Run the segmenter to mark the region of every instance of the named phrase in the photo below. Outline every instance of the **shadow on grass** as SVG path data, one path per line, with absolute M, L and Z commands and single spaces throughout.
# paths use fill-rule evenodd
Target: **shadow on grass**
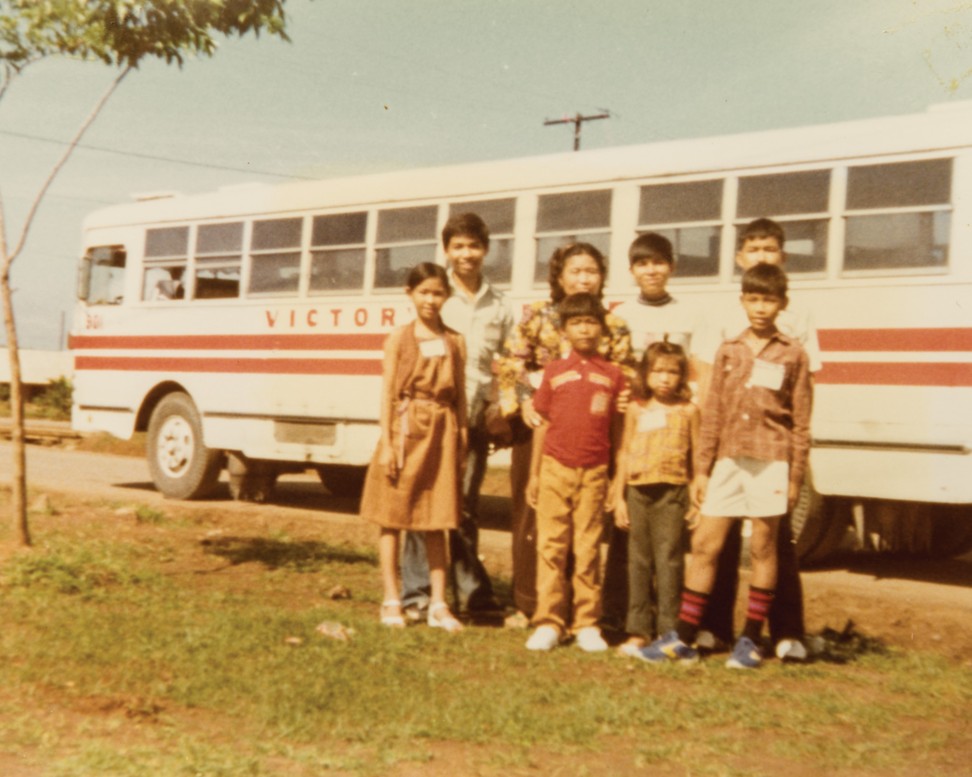
M 885 655 L 889 653 L 889 648 L 883 640 L 860 633 L 853 621 L 848 620 L 841 632 L 830 628 L 823 629 L 819 634 L 810 636 L 808 641 L 812 646 L 811 658 L 815 662 L 837 664 L 847 664 L 867 655 Z
M 376 565 L 375 553 L 358 551 L 350 547 L 343 547 L 315 541 L 302 541 L 296 542 L 254 537 L 230 537 L 204 539 L 201 543 L 206 553 L 223 558 L 232 566 L 254 562 L 259 563 L 269 569 L 289 568 L 298 571 L 315 571 L 328 564 L 335 563 Z

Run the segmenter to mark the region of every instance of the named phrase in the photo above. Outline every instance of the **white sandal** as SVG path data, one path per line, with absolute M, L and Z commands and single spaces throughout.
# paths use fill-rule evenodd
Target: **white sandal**
M 380 621 L 382 625 L 393 628 L 404 628 L 406 624 L 403 616 L 401 612 L 401 602 L 398 600 L 387 600 L 381 603 L 380 616 Z M 398 608 L 398 614 L 386 614 L 386 608 Z
M 454 617 L 445 602 L 434 602 L 429 607 L 427 621 L 428 626 L 434 628 L 440 628 L 449 633 L 455 633 L 463 630 L 463 626 L 461 622 Z

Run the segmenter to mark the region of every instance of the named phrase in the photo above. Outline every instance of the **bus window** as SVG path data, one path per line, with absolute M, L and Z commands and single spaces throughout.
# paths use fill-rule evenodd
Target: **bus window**
M 421 262 L 436 262 L 436 232 L 437 206 L 424 206 L 379 211 L 378 216 L 374 288 L 399 289 L 405 285 L 408 269 Z
M 464 213 L 476 213 L 486 224 L 490 233 L 490 247 L 483 266 L 483 274 L 491 283 L 501 286 L 507 286 L 511 283 L 513 254 L 516 199 L 508 199 L 455 203 L 450 206 L 450 217 Z
M 762 217 L 769 217 L 779 222 L 786 234 L 786 267 L 788 274 L 825 272 L 829 217 L 830 170 L 814 170 L 801 172 L 743 177 L 739 181 L 737 208 L 737 233 L 749 221 Z
M 289 218 L 254 222 L 251 243 L 248 292 L 260 294 L 297 295 L 299 284 L 301 251 L 300 253 L 303 218 Z
M 126 261 L 126 252 L 123 246 L 101 246 L 88 249 L 81 265 L 78 297 L 89 304 L 105 304 L 116 305 L 122 302 L 124 294 L 124 277 Z
M 311 294 L 332 291 L 353 291 L 362 290 L 364 285 L 365 251 L 367 220 L 367 212 L 348 213 L 316 216 L 312 222 L 310 279 L 309 290 Z
M 544 195 L 539 196 L 536 236 L 537 247 L 534 278 L 535 284 L 546 284 L 548 280 L 550 257 L 554 250 L 563 245 L 574 242 L 586 242 L 592 244 L 607 257 L 610 243 L 610 226 L 612 190 L 598 190 Z
M 234 298 L 239 296 L 240 272 L 239 267 L 217 268 L 202 267 L 197 269 L 195 283 L 195 298 L 200 299 Z
M 184 272 L 188 262 L 189 226 L 177 227 L 151 228 L 146 230 L 146 234 L 141 291 L 141 300 L 150 301 L 181 299 L 184 295 Z
M 239 297 L 239 290 L 242 258 L 243 222 L 228 223 L 200 225 L 197 232 L 195 260 L 194 297 L 202 299 Z
M 723 188 L 723 180 L 708 180 L 683 183 L 641 186 L 638 228 L 639 233 L 651 231 L 661 234 L 672 242 L 677 262 L 677 278 L 718 276 L 721 236 L 722 232 L 721 219 Z
M 146 265 L 143 278 L 142 300 L 159 301 L 178 300 L 184 298 L 184 289 L 183 278 L 185 269 L 185 265 L 163 266 Z
M 951 221 L 951 193 L 952 159 L 933 160 L 852 167 L 848 171 L 846 228 L 844 266 L 846 271 L 946 268 L 948 261 L 949 237 Z

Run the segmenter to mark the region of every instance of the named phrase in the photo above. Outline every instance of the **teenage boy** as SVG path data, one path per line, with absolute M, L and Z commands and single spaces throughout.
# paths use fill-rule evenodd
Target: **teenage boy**
M 696 312 L 669 294 L 667 284 L 675 268 L 674 252 L 671 242 L 664 236 L 652 231 L 637 236 L 630 246 L 628 252 L 630 272 L 639 290 L 638 297 L 620 304 L 612 312 L 626 322 L 631 333 L 632 352 L 636 362 L 640 361 L 646 349 L 654 343 L 666 340 L 682 347 L 686 354 L 690 354 L 694 333 L 699 329 Z M 626 618 L 628 593 L 627 566 L 627 534 L 609 523 L 609 535 L 603 592 L 601 623 L 605 630 L 623 632 Z
M 660 234 L 649 232 L 639 235 L 632 243 L 628 251 L 630 272 L 639 290 L 639 296 L 616 307 L 613 312 L 627 323 L 631 333 L 632 348 L 635 360 L 639 362 L 648 345 L 665 340 L 681 346 L 687 354 L 691 353 L 692 339 L 697 327 L 697 316 L 689 307 L 675 299 L 667 290 L 667 284 L 675 268 L 674 254 L 671 242 Z
M 803 594 L 790 520 L 787 515 L 780 524 L 778 535 L 778 578 L 776 594 L 769 616 L 769 632 L 777 656 L 784 661 L 806 660 Z M 742 546 L 741 525 L 737 524 L 731 528 L 719 560 L 716 583 L 698 641 L 699 647 L 708 650 L 728 649 L 734 638 L 734 615 L 739 579 L 739 566 Z M 742 272 L 761 263 L 785 267 L 785 231 L 776 221 L 760 217 L 746 225 L 739 234 L 736 263 Z M 747 324 L 743 311 L 735 304 L 732 309 L 715 318 L 716 325 L 696 341 L 695 365 L 700 375 L 701 402 L 704 400 L 710 365 L 721 342 L 740 333 Z M 822 365 L 816 331 L 809 313 L 788 304 L 775 322 L 780 331 L 801 343 L 807 353 L 811 372 L 817 372 Z
M 488 446 L 483 417 L 492 376 L 492 361 L 513 326 L 512 310 L 508 300 L 483 275 L 483 265 L 489 249 L 489 231 L 482 219 L 474 213 L 461 213 L 450 218 L 442 230 L 442 243 L 448 264 L 452 294 L 442 307 L 441 316 L 446 325 L 464 336 L 468 355 L 465 370 L 465 387 L 468 411 L 468 453 L 463 478 L 463 502 L 459 528 L 449 533 L 450 572 L 457 614 L 470 618 L 487 617 L 500 612 L 489 577 L 478 555 L 478 500 L 487 464 Z M 406 532 L 402 562 L 402 602 L 405 613 L 412 620 L 421 620 L 428 605 L 430 589 L 428 565 L 422 533 Z
M 777 577 L 777 533 L 780 521 L 796 502 L 807 465 L 812 389 L 808 357 L 800 343 L 778 330 L 775 321 L 787 303 L 787 279 L 781 268 L 763 262 L 743 273 L 741 302 L 751 326 L 721 345 L 715 356 L 709 390 L 703 407 L 700 442 L 693 461 L 696 474 L 691 487 L 693 502 L 700 508 L 701 518 L 692 536 L 692 554 L 688 565 L 676 630 L 668 633 L 640 652 L 650 662 L 697 660 L 696 637 L 715 583 L 717 560 L 732 522 L 743 517 L 749 518 L 753 529 L 750 542 L 752 570 L 745 627 L 726 665 L 732 668 L 753 669 L 761 664 L 759 637 L 774 597 Z
M 606 315 L 596 295 L 578 292 L 563 299 L 558 308 L 563 333 L 572 350 L 567 357 L 548 363 L 532 404 L 543 420 L 534 432 L 530 477 L 527 488 L 527 501 L 536 511 L 537 541 L 537 606 L 532 619 L 536 629 L 525 644 L 528 650 L 550 650 L 562 641 L 570 629 L 579 648 L 591 653 L 608 648 L 597 625 L 600 612 L 601 579 L 600 548 L 612 440 L 617 422 L 616 401 L 627 384 L 620 368 L 604 360 L 597 351 Z M 574 564 L 569 583 L 567 577 L 571 557 Z

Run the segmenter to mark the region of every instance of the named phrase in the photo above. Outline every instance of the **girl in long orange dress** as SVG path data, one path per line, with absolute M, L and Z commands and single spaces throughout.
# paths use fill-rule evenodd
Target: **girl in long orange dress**
M 411 269 L 405 289 L 414 306 L 418 318 L 388 335 L 384 350 L 380 441 L 368 471 L 361 503 L 361 516 L 381 526 L 379 554 L 384 594 L 380 617 L 382 624 L 397 628 L 405 625 L 398 593 L 400 589 L 398 563 L 400 530 L 425 531 L 431 589 L 427 624 L 453 633 L 463 628 L 445 603 L 446 530 L 457 528 L 460 514 L 461 468 L 465 459 L 466 411 L 464 384 L 465 343 L 462 336 L 445 326 L 439 313 L 450 293 L 447 274 L 441 266 L 424 262 Z

